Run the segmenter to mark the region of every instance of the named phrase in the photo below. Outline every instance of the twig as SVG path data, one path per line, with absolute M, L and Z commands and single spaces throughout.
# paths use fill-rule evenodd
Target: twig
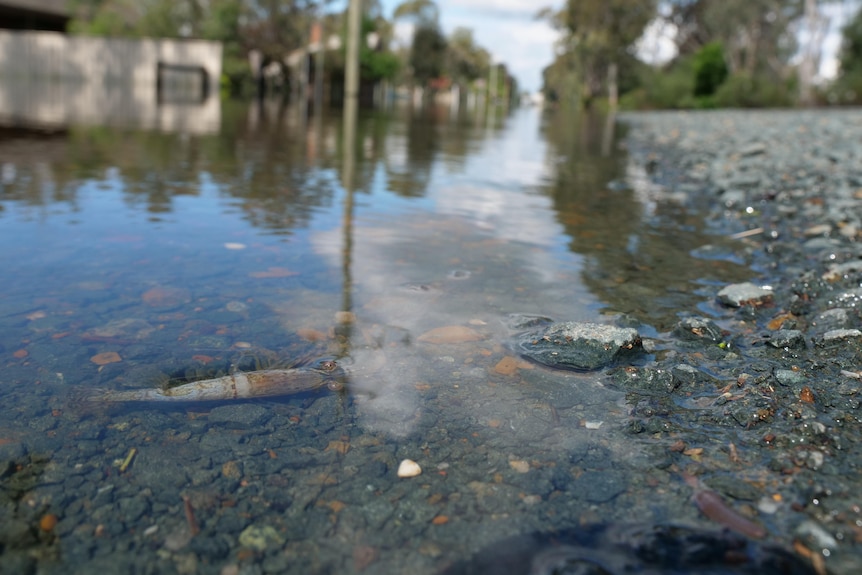
M 201 531 L 197 523 L 192 505 L 188 496 L 182 495 L 184 510 L 189 529 L 192 536 L 196 535 Z

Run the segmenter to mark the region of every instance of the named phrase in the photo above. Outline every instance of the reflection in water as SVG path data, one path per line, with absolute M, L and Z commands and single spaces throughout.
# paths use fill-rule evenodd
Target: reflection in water
M 434 572 L 503 536 L 594 521 L 667 519 L 653 492 L 660 475 L 625 430 L 628 413 L 622 393 L 603 387 L 600 375 L 550 371 L 522 361 L 510 348 L 509 314 L 534 314 L 569 320 L 592 320 L 622 311 L 661 331 L 674 307 L 662 308 L 663 281 L 685 292 L 723 263 L 694 264 L 685 249 L 656 233 L 661 225 L 686 223 L 686 215 L 650 191 L 606 185 L 626 170 L 625 158 L 601 143 L 606 124 L 597 118 L 543 117 L 538 110 L 521 110 L 508 117 L 360 112 L 355 124 L 336 112 L 315 112 L 265 103 L 252 107 L 225 102 L 218 134 L 177 134 L 76 126 L 51 136 L 22 132 L 0 133 L 0 265 L 10 279 L 0 292 L 0 355 L 4 363 L 0 396 L 0 463 L 8 461 L 18 488 L 1 491 L 0 520 L 17 521 L 33 534 L 42 515 L 56 515 L 55 535 L 0 542 L 5 552 L 33 567 L 34 548 L 74 565 L 132 570 L 131 560 L 172 571 L 218 573 L 224 568 L 309 572 Z M 299 394 L 280 401 L 161 409 L 140 405 L 82 414 L 64 401 L 70 388 L 143 389 L 169 377 L 191 381 L 224 376 L 232 366 L 255 366 L 257 357 L 290 362 L 333 354 L 348 374 L 346 393 Z M 409 457 L 425 470 L 419 478 L 400 480 L 394 470 Z M 201 533 L 192 538 L 182 510 L 191 505 Z M 694 228 L 680 235 L 690 247 L 706 242 Z
M 104 82 L 58 81 L 14 76 L 3 81 L 0 91 L 0 125 L 43 130 L 62 130 L 71 125 L 88 126 L 108 126 L 123 128 L 153 130 L 169 133 L 209 134 L 217 132 L 220 124 L 221 102 L 213 95 L 198 102 L 157 100 L 154 85 L 125 83 L 108 85 Z
M 641 168 L 626 165 L 624 155 L 608 154 L 608 125 L 596 116 L 582 116 L 575 119 L 575 125 L 557 121 L 546 122 L 543 127 L 556 162 L 555 181 L 549 190 L 559 219 L 570 239 L 569 249 L 584 256 L 584 284 L 607 304 L 611 312 L 625 313 L 662 331 L 668 331 L 676 321 L 676 311 L 681 307 L 694 308 L 704 297 L 697 291 L 698 283 L 714 277 L 721 277 L 728 281 L 743 281 L 751 276 L 749 269 L 732 262 L 690 258 L 689 250 L 716 239 L 703 236 L 698 214 L 687 214 L 681 206 L 662 196 L 662 191 L 656 186 L 648 188 L 643 175 L 632 172 Z M 608 186 L 608 174 L 625 174 L 628 185 Z M 639 190 L 631 182 L 644 184 Z

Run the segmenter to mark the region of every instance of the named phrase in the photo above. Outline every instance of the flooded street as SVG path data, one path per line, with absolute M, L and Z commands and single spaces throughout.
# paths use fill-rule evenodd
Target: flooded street
M 710 522 L 690 499 L 704 487 L 685 478 L 706 473 L 711 488 L 736 497 L 734 507 L 768 532 L 768 543 L 791 548 L 791 518 L 756 511 L 782 499 L 762 453 L 748 450 L 746 428 L 703 415 L 736 375 L 719 373 L 722 358 L 670 342 L 681 317 L 699 313 L 718 319 L 713 295 L 724 285 L 752 280 L 756 273 L 736 240 L 707 229 L 701 215 L 656 184 L 623 147 L 626 126 L 604 118 L 541 110 L 361 112 L 351 140 L 338 112 L 305 115 L 297 108 L 226 103 L 218 131 L 193 133 L 78 125 L 51 132 L 7 129 L 0 132 L 0 260 L 5 280 L 0 293 L 0 573 L 438 573 L 509 537 L 600 524 L 685 525 L 717 531 L 727 524 Z M 589 371 L 554 369 L 523 357 L 516 339 L 531 321 L 603 323 L 634 328 L 645 340 L 643 353 L 627 367 Z M 708 389 L 691 386 L 671 399 L 649 390 L 634 394 L 624 375 L 670 357 L 715 376 Z M 223 377 L 229 393 L 214 401 L 146 401 L 145 394 L 114 402 L 121 392 L 174 389 Z M 264 369 L 292 370 L 283 390 L 257 399 L 237 380 Z M 642 536 L 612 530 L 594 537 L 636 541 Z M 337 370 L 308 376 L 321 359 L 337 363 Z M 398 473 L 404 459 L 419 465 L 412 473 Z

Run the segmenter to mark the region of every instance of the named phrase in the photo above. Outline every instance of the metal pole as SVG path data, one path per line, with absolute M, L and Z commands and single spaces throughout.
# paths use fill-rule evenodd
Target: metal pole
M 346 56 L 345 93 L 345 102 L 350 99 L 358 98 L 359 89 L 359 50 L 361 14 L 361 0 L 349 0 L 348 17 L 348 27 Z

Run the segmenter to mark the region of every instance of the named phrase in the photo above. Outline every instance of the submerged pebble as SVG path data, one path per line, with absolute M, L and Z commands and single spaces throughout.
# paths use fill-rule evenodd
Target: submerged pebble
M 397 472 L 397 476 L 401 478 L 408 478 L 415 477 L 421 474 L 422 470 L 418 463 L 410 459 L 405 459 L 400 462 Z

